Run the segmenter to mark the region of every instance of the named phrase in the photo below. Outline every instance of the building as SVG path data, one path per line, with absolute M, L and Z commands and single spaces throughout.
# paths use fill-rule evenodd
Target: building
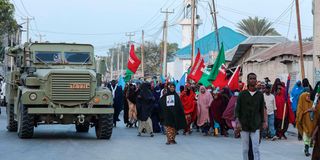
M 191 47 L 190 43 L 189 45 L 179 50 L 173 55 L 175 55 L 174 60 L 168 63 L 167 75 L 169 75 L 175 78 L 176 79 L 180 79 L 185 72 L 187 72 L 187 71 L 191 64 Z M 216 32 L 212 32 L 207 35 L 201 38 L 195 42 L 196 51 L 198 49 L 199 49 L 201 54 L 204 59 L 206 64 L 209 65 L 213 64 L 214 62 L 215 57 L 217 56 L 218 50 L 216 38 Z M 221 43 L 223 43 L 225 51 L 232 49 L 242 42 L 247 39 L 247 37 L 227 27 L 222 27 L 218 30 L 219 34 L 219 38 Z M 196 55 L 195 53 L 194 58 Z
M 276 78 L 280 78 L 284 83 L 287 79 L 288 74 L 290 74 L 291 80 L 291 88 L 295 84 L 296 80 L 301 80 L 300 63 L 300 57 L 299 42 L 283 42 L 285 43 L 280 43 L 273 46 L 267 49 L 249 57 L 244 61 L 242 67 L 242 71 L 243 75 L 253 72 L 257 74 L 258 80 L 263 80 L 266 76 L 273 82 Z M 313 42 L 304 42 L 303 45 L 303 51 L 305 71 L 306 78 L 308 78 L 311 84 L 314 84 L 313 75 L 313 60 L 312 56 L 314 51 L 313 50 Z M 242 78 L 243 81 L 246 81 L 246 77 L 244 76 Z

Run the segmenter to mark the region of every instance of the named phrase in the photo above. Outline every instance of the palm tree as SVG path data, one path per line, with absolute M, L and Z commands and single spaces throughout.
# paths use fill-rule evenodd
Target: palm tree
M 242 33 L 243 34 L 251 36 L 269 36 L 271 35 L 276 36 L 280 35 L 275 29 L 275 28 L 270 27 L 274 24 L 273 23 L 268 21 L 266 18 L 260 19 L 257 17 L 251 18 L 253 17 L 250 17 L 246 19 L 242 19 L 238 24 L 238 31 Z

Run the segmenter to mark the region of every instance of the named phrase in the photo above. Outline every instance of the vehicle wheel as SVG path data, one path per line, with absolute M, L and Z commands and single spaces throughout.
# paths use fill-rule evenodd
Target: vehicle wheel
M 99 115 L 98 118 L 99 118 L 96 123 L 95 126 L 96 135 L 97 139 L 110 139 L 112 134 L 113 124 L 113 114 L 106 114 L 102 115 Z
M 7 130 L 10 132 L 17 132 L 17 121 L 14 120 L 14 109 L 13 105 L 11 105 L 7 104 L 6 108 L 7 118 Z
M 89 123 L 87 122 L 82 123 L 84 124 L 75 124 L 76 130 L 77 132 L 86 133 L 89 131 Z
M 33 136 L 34 128 L 34 116 L 27 113 L 28 108 L 26 106 L 20 103 L 20 108 L 19 106 L 20 111 L 18 115 L 18 135 L 19 137 L 24 139 L 25 138 L 31 138 Z

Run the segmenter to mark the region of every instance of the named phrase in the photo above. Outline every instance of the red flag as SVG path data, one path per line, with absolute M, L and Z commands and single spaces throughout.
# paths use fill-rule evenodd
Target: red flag
M 233 91 L 237 89 L 239 89 L 239 82 L 240 70 L 240 66 L 238 66 L 230 79 L 228 83 L 229 88 Z
M 217 88 L 218 87 L 221 89 L 226 86 L 228 85 L 228 81 L 225 67 L 226 66 L 222 65 L 221 66 L 219 69 L 219 70 L 218 74 L 216 78 L 212 83 L 214 86 L 215 87 Z
M 203 70 L 205 67 L 204 61 L 200 54 L 200 50 L 198 48 L 198 52 L 196 58 L 194 62 L 195 62 L 191 69 L 189 76 L 188 74 L 188 79 L 192 79 L 193 80 L 197 83 L 201 78 L 203 73 Z
M 127 66 L 130 71 L 134 73 L 136 72 L 141 62 L 139 58 L 135 55 L 134 49 L 134 45 L 131 45 L 130 52 L 128 60 Z

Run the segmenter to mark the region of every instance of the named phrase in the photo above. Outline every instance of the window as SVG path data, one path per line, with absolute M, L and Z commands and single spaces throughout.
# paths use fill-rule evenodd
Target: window
M 44 64 L 51 63 L 61 63 L 61 53 L 59 52 L 44 52 L 40 51 L 42 52 L 35 52 L 35 63 L 46 63 Z
M 89 52 L 65 52 L 65 58 L 66 62 L 73 64 L 72 63 L 86 64 L 90 64 L 90 56 Z

